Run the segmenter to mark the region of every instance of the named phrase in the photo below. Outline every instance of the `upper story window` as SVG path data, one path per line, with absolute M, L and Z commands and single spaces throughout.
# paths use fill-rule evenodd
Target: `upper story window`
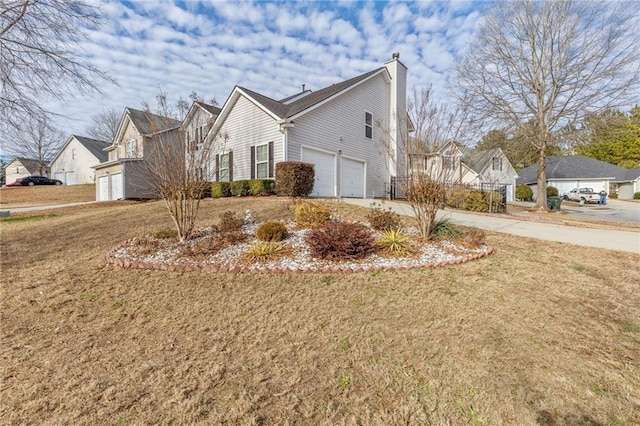
M 498 171 L 502 171 L 503 169 L 502 162 L 502 158 L 498 157 L 496 157 L 492 159 L 492 170 Z
M 365 112 L 365 137 L 371 139 L 372 139 L 373 129 L 373 125 L 372 114 L 366 111 Z
M 452 154 L 450 150 L 449 149 L 444 152 L 443 157 L 443 168 L 445 169 L 454 170 L 456 166 L 455 165 L 455 158 Z
M 72 159 L 76 159 L 76 155 L 77 155 L 75 147 L 73 150 L 72 148 Z
M 132 140 L 127 141 L 126 148 L 126 157 L 131 158 L 135 157 L 136 155 L 136 140 L 134 139 L 130 139 Z

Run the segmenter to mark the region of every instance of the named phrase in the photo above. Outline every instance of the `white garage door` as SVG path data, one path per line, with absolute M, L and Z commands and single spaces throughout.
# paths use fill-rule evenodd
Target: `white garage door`
M 303 162 L 313 163 L 315 166 L 315 181 L 313 190 L 311 195 L 319 197 L 335 197 L 335 155 L 306 148 L 303 148 L 302 157 Z
M 109 176 L 110 180 L 111 195 L 110 199 L 115 200 L 122 199 L 123 197 L 122 173 L 118 173 L 116 174 L 112 174 Z
M 99 177 L 98 178 L 98 201 L 105 201 L 109 200 L 109 185 L 108 176 L 101 176 Z
M 64 182 L 64 172 L 55 172 L 53 178 Z
M 364 198 L 364 187 L 365 163 L 360 161 L 342 158 L 341 181 L 341 196 L 351 198 Z
M 63 180 L 66 185 L 73 185 L 76 183 L 75 172 L 71 171 L 72 172 L 66 172 L 64 173 L 65 177 L 65 179 Z

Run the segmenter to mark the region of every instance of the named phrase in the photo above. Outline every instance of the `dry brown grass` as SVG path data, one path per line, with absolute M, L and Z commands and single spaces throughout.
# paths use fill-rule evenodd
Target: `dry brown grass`
M 1 356 L 0 415 L 3 424 L 352 424 L 631 425 L 640 423 L 640 256 L 490 233 L 486 238 L 498 251 L 488 258 L 449 268 L 361 274 L 242 275 L 125 270 L 105 265 L 105 254 L 121 240 L 171 226 L 161 202 L 70 210 L 36 222 L 1 223 Z M 213 224 L 226 209 L 242 212 L 249 207 L 258 221 L 291 217 L 293 208 L 285 201 L 271 199 L 205 200 L 198 225 Z M 342 217 L 363 216 L 367 213 L 351 206 L 334 204 Z
M 0 205 L 2 208 L 13 207 L 71 203 L 89 201 L 95 201 L 95 185 L 91 184 L 83 185 L 59 186 L 33 186 L 0 188 Z

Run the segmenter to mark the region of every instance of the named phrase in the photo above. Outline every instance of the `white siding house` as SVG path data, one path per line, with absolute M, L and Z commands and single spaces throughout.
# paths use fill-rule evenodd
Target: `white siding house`
M 284 99 L 275 100 L 242 87 L 235 87 L 213 125 L 208 137 L 226 141 L 218 153 L 232 159 L 233 180 L 274 177 L 275 163 L 283 161 L 303 161 L 315 164 L 316 181 L 311 195 L 322 197 L 378 197 L 387 195 L 390 177 L 396 175 L 397 168 L 403 166 L 402 158 L 398 158 L 396 147 L 389 156 L 382 142 L 386 132 L 390 133 L 398 140 L 407 120 L 397 118 L 406 116 L 406 68 L 399 60 L 399 54 L 394 54 L 391 61 L 372 71 L 316 91 L 306 90 Z
M 29 159 L 21 157 L 17 157 L 8 163 L 5 169 L 6 176 L 5 180 L 6 184 L 15 182 L 19 178 L 35 175 L 49 177 L 50 173 L 50 169 L 46 162 L 33 159 Z
M 108 147 L 111 143 L 81 136 L 71 135 L 50 163 L 52 178 L 60 180 L 66 185 L 81 184 L 91 184 L 95 182 L 95 170 L 93 167 L 107 160 L 108 156 L 104 149 Z

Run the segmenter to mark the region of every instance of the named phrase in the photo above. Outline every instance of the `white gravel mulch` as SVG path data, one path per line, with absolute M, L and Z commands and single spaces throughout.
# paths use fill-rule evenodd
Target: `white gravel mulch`
M 248 237 L 248 241 L 226 247 L 214 254 L 201 256 L 191 256 L 187 245 L 195 245 L 199 239 L 211 237 L 213 231 L 209 229 L 197 230 L 198 237 L 184 243 L 180 243 L 174 240 L 158 240 L 151 237 L 144 239 L 136 238 L 126 241 L 108 254 L 107 259 L 109 263 L 128 268 L 189 271 L 200 270 L 215 272 L 342 272 L 407 269 L 443 266 L 461 263 L 491 254 L 494 249 L 486 245 L 474 248 L 452 241 L 420 242 L 417 236 L 417 230 L 413 228 L 404 228 L 405 232 L 410 235 L 414 248 L 414 253 L 407 255 L 383 255 L 375 253 L 358 260 L 331 261 L 313 258 L 305 241 L 309 229 L 294 229 L 292 224 L 288 224 L 289 236 L 282 242 L 283 254 L 266 257 L 258 261 L 250 260 L 245 253 L 258 241 L 255 237 L 256 224 L 243 225 L 242 230 Z

